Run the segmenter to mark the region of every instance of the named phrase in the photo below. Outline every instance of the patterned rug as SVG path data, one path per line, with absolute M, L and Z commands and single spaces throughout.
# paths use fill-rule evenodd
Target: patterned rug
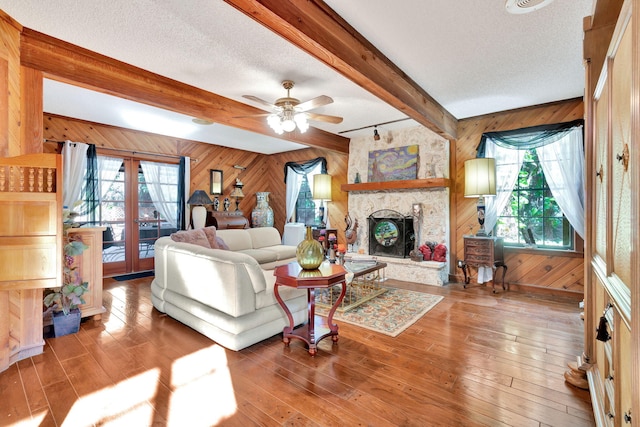
M 336 312 L 334 318 L 335 323 L 344 322 L 358 326 L 394 337 L 398 335 L 419 319 L 444 298 L 442 297 L 403 289 L 387 288 L 387 292 L 351 310 L 342 313 Z M 326 317 L 328 310 L 317 306 L 316 313 Z

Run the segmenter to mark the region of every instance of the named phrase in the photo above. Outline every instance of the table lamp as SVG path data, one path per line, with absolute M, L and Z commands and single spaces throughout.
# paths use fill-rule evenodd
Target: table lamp
M 488 236 L 484 227 L 485 217 L 485 203 L 484 196 L 496 196 L 496 176 L 495 159 L 491 158 L 476 158 L 465 161 L 465 184 L 464 197 L 478 197 L 477 208 L 478 221 L 480 225 L 480 228 L 476 235 L 479 236 Z
M 195 190 L 191 196 L 188 200 L 187 203 L 192 206 L 192 214 L 193 228 L 196 229 L 205 227 L 207 213 L 205 205 L 209 205 L 213 203 L 205 191 L 201 190 Z
M 325 216 L 324 201 L 331 201 L 332 196 L 331 193 L 331 175 L 325 174 L 317 174 L 313 176 L 313 190 L 312 195 L 313 199 L 320 200 L 320 214 L 321 220 L 320 227 L 325 228 L 326 227 Z M 327 220 L 328 218 L 328 205 L 327 207 Z
M 236 211 L 239 211 L 239 200 L 243 198 L 244 196 L 242 189 L 243 187 L 243 183 L 239 180 L 241 179 L 236 178 L 236 182 L 233 190 L 230 195 L 230 197 L 235 198 L 236 202 Z

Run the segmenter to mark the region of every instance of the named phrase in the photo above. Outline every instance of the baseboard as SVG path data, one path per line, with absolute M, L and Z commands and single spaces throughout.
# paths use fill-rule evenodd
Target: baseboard
M 505 282 L 507 290 L 511 291 L 550 296 L 555 296 L 565 298 L 579 302 L 584 299 L 584 293 L 582 292 L 572 291 L 563 289 L 543 287 L 534 285 L 511 283 Z M 450 282 L 464 283 L 464 279 L 463 276 L 449 275 Z M 496 288 L 501 288 L 498 282 Z M 490 287 L 490 282 L 488 282 L 488 283 Z

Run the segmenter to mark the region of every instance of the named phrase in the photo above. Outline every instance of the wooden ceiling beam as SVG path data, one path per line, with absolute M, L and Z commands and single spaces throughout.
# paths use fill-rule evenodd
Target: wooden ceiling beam
M 229 4 L 297 46 L 381 99 L 433 131 L 448 139 L 456 139 L 457 119 L 436 101 L 398 67 L 327 5 L 321 0 L 224 0 Z
M 264 111 L 221 96 L 156 74 L 29 29 L 24 28 L 21 37 L 21 65 L 41 71 L 47 76 L 112 95 L 138 102 L 245 130 L 314 147 L 348 154 L 349 139 L 312 127 L 303 134 L 297 131 L 277 136 L 268 126 L 263 117 L 235 118 L 242 116 L 264 113 Z

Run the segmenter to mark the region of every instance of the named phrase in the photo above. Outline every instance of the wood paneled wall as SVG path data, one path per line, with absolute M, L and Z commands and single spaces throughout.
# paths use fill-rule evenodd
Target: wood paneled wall
M 201 189 L 209 193 L 209 169 L 218 169 L 223 171 L 223 192 L 227 197 L 233 189 L 237 177 L 244 183 L 243 191 L 245 198 L 241 200 L 240 208 L 250 221 L 251 212 L 256 204 L 255 192 L 270 191 L 270 204 L 274 211 L 275 225 L 282 234 L 284 228 L 286 188 L 284 181 L 284 164 L 289 161 L 303 161 L 322 156 L 327 157 L 328 173 L 332 175 L 333 200 L 330 204 L 329 210 L 332 225 L 344 234 L 344 217 L 347 207 L 347 195 L 340 191 L 340 185 L 346 182 L 348 155 L 331 151 L 312 148 L 271 155 L 265 155 L 237 149 L 108 126 L 50 114 L 44 114 L 44 138 L 54 140 L 68 140 L 95 144 L 99 148 L 123 150 L 122 155 L 135 151 L 173 156 L 188 156 L 192 159 L 190 192 Z M 46 143 L 45 152 L 55 152 L 61 148 L 54 143 Z M 165 158 L 158 156 L 156 160 L 171 162 L 177 162 L 177 158 Z M 244 170 L 234 168 L 235 165 L 244 166 Z M 137 157 L 146 157 L 137 153 Z
M 456 205 L 455 224 L 451 225 L 452 234 L 452 260 L 463 258 L 463 235 L 476 232 L 477 226 L 476 200 L 464 198 L 464 161 L 476 157 L 476 148 L 483 132 L 501 131 L 546 124 L 565 122 L 583 118 L 583 102 L 581 98 L 481 116 L 459 121 L 458 136 L 455 146 L 455 165 L 452 173 L 456 179 L 452 203 Z M 577 253 L 565 254 L 561 252 L 518 249 L 505 249 L 505 258 L 508 268 L 506 279 L 513 289 L 520 287 L 529 290 L 545 290 L 551 292 L 567 291 L 582 294 L 584 281 L 582 247 L 582 242 L 579 238 L 577 242 Z M 457 280 L 461 280 L 461 273 L 459 269 L 453 272 Z

